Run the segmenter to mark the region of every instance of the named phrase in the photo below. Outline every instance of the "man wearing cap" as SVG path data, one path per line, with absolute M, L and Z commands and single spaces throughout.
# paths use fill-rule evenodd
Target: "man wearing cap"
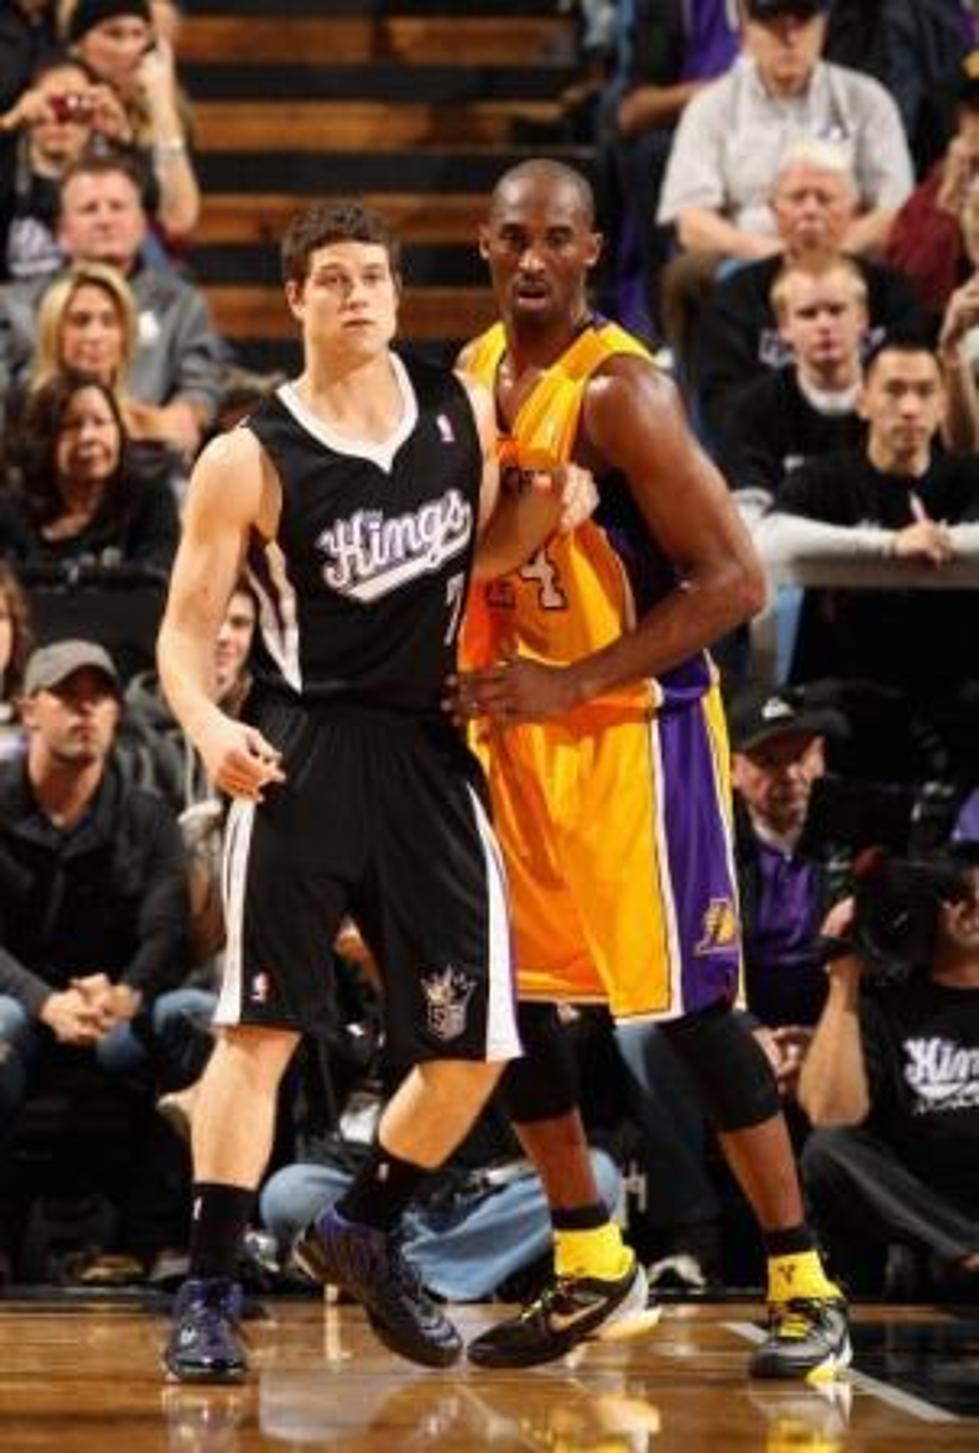
M 768 199 L 783 150 L 791 140 L 806 136 L 834 141 L 846 148 L 851 158 L 860 198 L 860 213 L 851 226 L 845 245 L 855 253 L 873 253 L 881 248 L 896 209 L 911 191 L 912 171 L 908 147 L 896 105 L 881 85 L 869 77 L 820 60 L 826 32 L 828 0 L 742 0 L 742 54 L 727 75 L 692 100 L 682 117 L 667 170 L 658 214 L 660 223 L 674 223 L 683 249 L 745 259 L 769 256 L 781 249 Z
M 180 978 L 187 923 L 185 866 L 179 830 L 171 810 L 151 795 L 125 786 L 110 757 L 120 712 L 121 684 L 113 661 L 101 646 L 84 640 L 66 640 L 36 650 L 27 664 L 21 713 L 28 740 L 26 758 L 0 766 L 0 1122 L 0 1162 L 8 1151 L 20 1106 L 42 1071 L 65 1056 L 65 1046 L 92 1050 L 103 1070 L 129 1070 L 133 1065 L 121 1042 L 161 990 Z M 0 1184 L 11 1184 L 0 1165 Z

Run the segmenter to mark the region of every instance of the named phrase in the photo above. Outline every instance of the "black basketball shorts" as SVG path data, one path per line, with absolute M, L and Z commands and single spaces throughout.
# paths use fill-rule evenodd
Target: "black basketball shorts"
M 227 929 L 224 976 L 215 1024 L 279 1027 L 314 1033 L 330 1020 L 332 997 L 330 978 L 331 947 L 343 917 L 352 915 L 382 970 L 388 1047 L 396 1064 L 438 1059 L 505 1060 L 519 1055 L 504 871 L 482 799 L 479 766 L 447 723 L 346 705 L 307 709 L 271 700 L 257 714 L 256 725 L 282 752 L 286 782 L 268 788 L 260 805 L 237 800 L 230 811 L 225 840 L 224 895 Z

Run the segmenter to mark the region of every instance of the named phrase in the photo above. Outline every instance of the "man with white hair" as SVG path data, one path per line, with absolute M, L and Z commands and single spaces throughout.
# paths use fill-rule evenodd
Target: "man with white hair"
M 776 174 L 770 204 L 777 228 L 778 252 L 742 266 L 718 282 L 701 317 L 694 342 L 692 374 L 705 427 L 713 440 L 723 435 L 733 399 L 759 376 L 792 360 L 792 352 L 781 336 L 771 301 L 772 286 L 783 267 L 790 265 L 822 271 L 832 259 L 852 252 L 858 193 L 845 151 L 835 143 L 803 137 L 787 148 Z M 920 322 L 918 307 L 909 285 L 900 274 L 859 254 L 853 258 L 865 283 L 869 341 L 874 343 L 890 333 L 912 331 Z
M 830 0 L 741 0 L 741 55 L 727 75 L 693 99 L 680 120 L 661 196 L 658 221 L 674 224 L 683 249 L 745 259 L 769 256 L 782 249 L 771 205 L 772 183 L 786 147 L 799 136 L 814 136 L 837 142 L 850 158 L 860 202 L 846 239 L 847 250 L 864 254 L 881 250 L 894 215 L 910 192 L 913 180 L 909 150 L 895 102 L 878 82 L 860 73 L 821 60 Z

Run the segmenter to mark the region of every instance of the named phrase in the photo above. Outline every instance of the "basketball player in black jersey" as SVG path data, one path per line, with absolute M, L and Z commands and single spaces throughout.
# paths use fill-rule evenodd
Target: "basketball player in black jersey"
M 195 468 L 159 646 L 160 672 L 169 700 L 217 785 L 231 795 L 224 877 L 228 940 L 216 1046 L 201 1087 L 193 1124 L 194 1189 L 190 1276 L 177 1296 L 165 1367 L 179 1380 L 239 1380 L 247 1365 L 236 1330 L 241 1295 L 233 1276 L 237 1249 L 271 1144 L 277 1087 L 302 1031 L 315 1031 L 329 1016 L 328 949 L 344 914 L 352 913 L 384 971 L 388 1042 L 395 1061 L 414 1067 L 384 1112 L 370 1161 L 341 1201 L 305 1232 L 297 1251 L 307 1268 L 358 1297 L 386 1346 L 421 1363 L 447 1366 L 462 1350 L 457 1332 L 402 1258 L 390 1233 L 419 1184 L 461 1141 L 508 1060 L 518 1055 L 503 879 L 474 761 L 439 709 L 444 679 L 454 668 L 459 619 L 472 572 L 493 576 L 522 562 L 556 525 L 591 507 L 590 475 L 572 470 L 563 489 L 536 487 L 498 501 L 494 419 L 489 398 L 451 373 L 392 353 L 399 287 L 395 244 L 381 218 L 354 204 L 316 204 L 293 223 L 282 245 L 287 299 L 303 333 L 305 369 L 238 428 L 210 444 Z M 246 721 L 231 720 L 213 702 L 212 651 L 229 595 L 243 566 L 259 599 L 255 683 Z

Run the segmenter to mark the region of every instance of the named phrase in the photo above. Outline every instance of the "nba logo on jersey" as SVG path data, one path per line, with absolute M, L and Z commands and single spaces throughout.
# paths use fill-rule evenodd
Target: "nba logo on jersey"
M 438 1039 L 448 1041 L 459 1037 L 465 1032 L 467 1007 L 476 985 L 475 981 L 449 965 L 444 972 L 434 972 L 423 978 L 421 982 L 426 1001 L 428 1029 Z
M 437 425 L 440 436 L 443 442 L 447 444 L 455 442 L 455 435 L 451 421 L 447 415 L 440 413 L 437 417 Z

